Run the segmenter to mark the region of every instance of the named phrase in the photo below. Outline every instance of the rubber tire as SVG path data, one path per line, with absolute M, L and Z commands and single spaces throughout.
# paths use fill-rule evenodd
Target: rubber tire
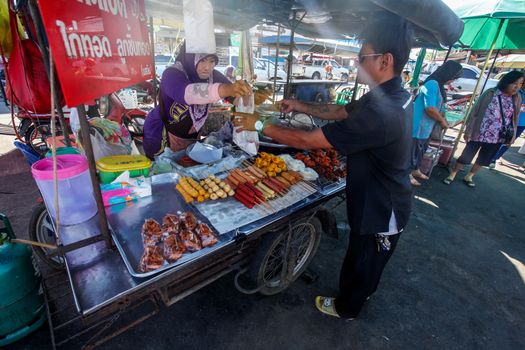
M 314 72 L 312 75 L 312 79 L 315 80 L 320 80 L 321 78 L 321 74 L 318 72 Z
M 47 153 L 49 149 L 47 146 L 44 148 L 39 148 L 35 147 L 32 141 L 33 141 L 33 134 L 36 133 L 35 139 L 41 141 L 40 138 L 38 131 L 34 124 L 31 124 L 27 129 L 24 135 L 23 134 L 25 143 L 29 145 L 33 150 L 42 156 L 43 156 Z M 58 131 L 58 126 L 57 129 Z
M 325 98 L 323 93 L 320 92 L 315 95 L 314 102 L 319 103 L 323 103 L 325 102 Z
M 349 75 L 347 74 L 342 74 L 341 77 L 341 81 L 349 82 L 348 81 L 349 79 Z
M 284 237 L 283 231 L 266 233 L 255 254 L 245 275 L 245 278 L 253 284 L 259 286 L 263 284 L 263 278 L 264 268 L 267 260 L 275 248 Z M 295 273 L 291 279 L 289 284 L 280 284 L 275 287 L 265 286 L 258 292 L 263 295 L 274 295 L 280 293 L 291 285 L 306 269 L 315 255 L 321 239 L 322 227 L 321 223 L 317 217 L 311 218 L 309 223 L 313 225 L 315 229 L 315 242 L 310 254 L 305 262 L 298 272 Z M 306 222 L 307 218 L 303 218 L 293 222 L 293 227 L 305 222 Z
M 39 203 L 33 208 L 30 219 L 28 229 L 29 239 L 35 241 L 39 241 L 37 233 L 38 227 L 39 222 L 42 215 L 48 215 L 46 208 L 44 203 Z M 50 267 L 55 270 L 61 270 L 65 268 L 64 264 L 56 261 L 48 257 L 42 247 L 34 246 L 33 245 L 32 249 L 40 259 Z

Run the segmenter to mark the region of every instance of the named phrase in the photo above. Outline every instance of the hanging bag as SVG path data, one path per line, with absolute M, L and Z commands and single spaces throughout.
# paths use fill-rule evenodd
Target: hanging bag
M 7 97 L 12 104 L 16 105 L 20 108 L 33 113 L 49 113 L 51 110 L 50 85 L 41 53 L 37 45 L 30 39 L 21 39 L 17 30 L 17 16 L 13 11 L 9 10 L 10 24 L 10 29 L 13 40 L 13 49 L 7 60 L 3 52 L 1 52 L 5 67 L 6 77 L 7 82 L 6 87 L 6 91 Z

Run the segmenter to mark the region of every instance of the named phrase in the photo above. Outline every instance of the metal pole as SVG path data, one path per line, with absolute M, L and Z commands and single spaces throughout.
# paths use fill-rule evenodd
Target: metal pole
M 290 47 L 289 52 L 287 65 L 288 67 L 287 78 L 287 82 L 284 95 L 285 100 L 290 97 L 291 91 L 291 84 L 290 86 L 291 80 L 293 60 L 293 54 L 294 40 L 295 30 L 298 24 L 302 21 L 306 14 L 306 10 L 300 19 L 296 21 L 296 16 L 298 11 L 294 9 L 292 12 L 293 17 L 291 23 Z
M 46 74 L 51 84 L 55 84 L 54 80 L 49 75 L 50 67 L 49 56 L 49 52 L 46 45 L 45 45 L 43 24 L 37 7 L 34 0 L 28 2 L 30 14 L 33 21 L 37 36 L 38 46 L 40 50 L 46 70 Z M 68 124 L 65 121 L 62 106 L 60 106 L 60 85 L 55 85 L 53 90 L 55 105 L 50 107 L 55 108 L 58 113 L 59 120 L 61 128 L 62 129 L 66 146 L 71 146 L 71 142 L 69 138 L 71 131 Z
M 77 108 L 79 117 L 81 137 L 82 137 L 82 143 L 88 162 L 91 181 L 95 199 L 97 203 L 98 213 L 101 228 L 101 232 L 106 242 L 107 249 L 112 247 L 111 235 L 110 235 L 105 211 L 100 187 L 96 171 L 96 165 L 90 135 L 89 126 L 84 105 L 79 105 Z
M 279 53 L 280 47 L 280 39 L 281 25 L 279 22 L 278 27 L 277 41 L 275 59 L 274 72 L 273 91 L 273 102 L 275 105 L 276 91 L 276 80 L 278 68 Z
M 152 47 L 151 53 L 152 59 L 153 65 L 152 63 L 153 81 L 153 93 L 154 107 L 158 106 L 157 105 L 157 81 L 156 76 L 155 57 L 154 59 L 155 53 L 154 33 L 153 22 L 153 17 L 151 16 L 149 17 L 150 29 L 150 35 L 151 49 Z
M 464 131 L 469 118 L 469 115 L 473 105 L 476 98 L 476 94 L 479 88 L 480 82 L 487 67 L 489 60 L 485 60 L 483 68 L 480 74 L 480 77 L 477 82 L 468 105 L 467 109 L 465 113 L 465 118 L 463 122 L 457 137 L 454 143 L 454 146 L 452 152 L 452 157 L 457 149 L 459 142 Z M 499 35 L 504 22 L 502 19 L 500 22 L 494 38 L 489 51 L 488 56 L 489 58 L 493 52 Z
M 289 53 L 287 59 L 287 77 L 285 89 L 284 94 L 284 99 L 288 99 L 290 97 L 291 87 L 290 85 L 291 81 L 292 70 L 293 60 L 293 50 L 294 40 L 295 28 L 294 23 L 297 11 L 293 9 L 292 14 L 293 12 L 293 17 L 291 25 L 291 32 L 289 46 Z
M 486 85 L 491 73 L 493 70 L 498 56 L 500 52 L 500 49 L 498 49 L 495 56 L 491 66 L 487 74 L 487 79 L 485 79 L 483 86 L 481 90 L 481 94 L 484 92 Z M 488 56 L 487 59 L 488 61 L 490 58 L 490 56 Z
M 450 45 L 446 55 L 444 59 L 444 61 L 445 63 L 448 59 L 452 49 L 452 45 Z

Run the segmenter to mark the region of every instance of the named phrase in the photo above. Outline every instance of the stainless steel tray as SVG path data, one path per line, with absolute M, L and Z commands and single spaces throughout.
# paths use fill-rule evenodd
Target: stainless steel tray
M 147 272 L 140 272 L 138 268 L 144 249 L 141 234 L 141 229 L 145 219 L 152 218 L 161 223 L 165 214 L 189 211 L 194 213 L 198 220 L 210 224 L 200 213 L 186 203 L 175 189 L 175 184 L 178 179 L 177 174 L 164 174 L 154 177 L 152 184 L 152 196 L 139 199 L 139 200 L 107 207 L 106 211 L 115 243 L 131 275 L 140 278 L 147 277 L 206 255 L 228 243 L 231 239 L 230 235 L 217 235 L 219 242 L 212 247 L 206 248 L 196 252 L 183 254 L 182 258 L 171 264 L 165 263 L 161 268 Z

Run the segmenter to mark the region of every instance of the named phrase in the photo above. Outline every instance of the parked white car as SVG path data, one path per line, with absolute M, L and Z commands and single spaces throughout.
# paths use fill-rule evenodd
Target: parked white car
M 463 68 L 462 76 L 451 84 L 453 88 L 459 91 L 464 92 L 473 92 L 477 82 L 481 74 L 481 70 L 475 66 L 466 64 L 461 64 Z M 434 71 L 441 65 L 439 64 L 435 65 L 424 65 L 422 69 L 422 73 L 420 76 L 420 80 L 423 81 Z M 498 83 L 498 80 L 489 78 L 487 81 L 487 76 L 485 73 L 481 81 L 478 90 L 482 88 L 486 80 L 487 82 L 485 88 L 485 89 L 496 87 Z
M 314 59 L 311 64 L 304 64 L 300 65 L 304 68 L 303 76 L 306 78 L 317 79 L 328 79 L 332 78 L 339 79 L 344 81 L 348 81 L 350 74 L 349 70 L 343 67 L 338 63 L 334 60 L 326 60 Z M 329 64 L 332 68 L 331 76 L 325 69 Z
M 271 60 L 259 58 L 254 58 L 254 72 L 257 76 L 256 81 L 270 81 L 275 79 L 278 80 L 286 80 L 287 75 L 285 71 L 278 67 L 277 70 L 277 75 L 275 75 L 275 64 Z
M 275 64 L 271 60 L 259 58 L 254 58 L 253 67 L 255 76 L 257 76 L 256 81 L 271 81 L 275 79 L 278 80 L 286 80 L 287 75 L 285 71 L 278 67 L 277 70 L 277 75 L 275 75 Z M 225 75 L 228 67 L 234 67 L 233 65 L 231 66 L 217 66 L 214 68 Z

